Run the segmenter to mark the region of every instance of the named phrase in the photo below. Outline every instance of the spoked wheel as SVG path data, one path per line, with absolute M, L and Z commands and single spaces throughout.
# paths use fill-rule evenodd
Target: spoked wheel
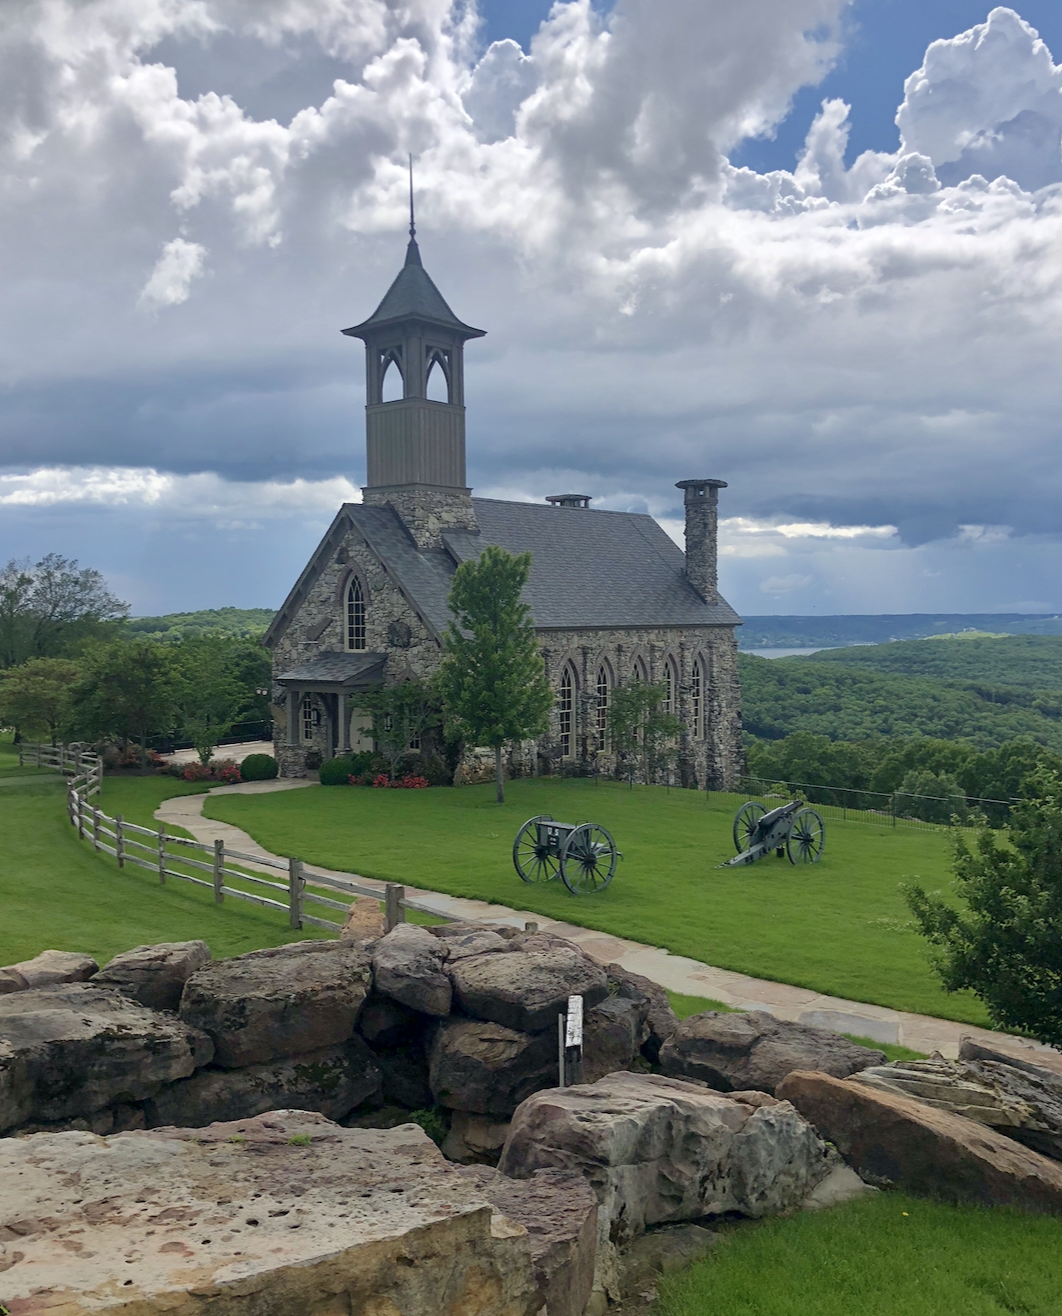
M 756 801 L 749 801 L 740 808 L 735 818 L 733 826 L 733 837 L 736 851 L 739 855 L 749 848 L 756 824 L 767 811 L 763 805 Z
M 540 842 L 539 823 L 554 821 L 550 815 L 541 815 L 529 819 L 518 832 L 513 845 L 513 861 L 519 875 L 526 883 L 539 883 L 551 881 L 559 875 L 560 865 L 556 850 Z
M 824 848 L 825 831 L 823 819 L 816 811 L 810 808 L 802 808 L 794 816 L 790 833 L 786 843 L 787 854 L 792 864 L 804 864 L 818 862 Z
M 606 829 L 597 824 L 582 823 L 570 833 L 560 852 L 560 874 L 565 885 L 572 894 L 581 895 L 603 890 L 612 880 L 618 855 L 612 836 Z

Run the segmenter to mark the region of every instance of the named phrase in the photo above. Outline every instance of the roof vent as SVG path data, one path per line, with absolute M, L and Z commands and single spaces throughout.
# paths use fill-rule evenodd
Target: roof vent
M 556 507 L 588 508 L 591 500 L 591 495 L 569 493 L 547 496 L 546 501 Z

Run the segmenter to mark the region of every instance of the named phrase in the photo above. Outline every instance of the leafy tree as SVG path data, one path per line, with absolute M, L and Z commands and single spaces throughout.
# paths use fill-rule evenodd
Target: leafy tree
M 200 634 L 187 637 L 174 649 L 176 710 L 179 729 L 191 741 L 203 765 L 208 764 L 219 741 L 233 725 L 253 694 L 241 679 L 234 659 L 239 646 L 219 635 Z
M 57 658 L 37 658 L 0 673 L 0 721 L 15 727 L 19 737 L 47 735 L 53 744 L 57 741 L 60 728 L 66 717 L 70 690 L 79 674 L 78 664 L 70 660 Z
M 445 655 L 436 681 L 450 727 L 473 745 L 488 745 L 494 748 L 497 802 L 504 802 L 502 747 L 506 742 L 531 738 L 544 732 L 553 699 L 529 611 L 520 594 L 530 575 L 531 554 L 513 555 L 495 546 L 487 546 L 477 560 L 463 562 L 454 573 L 449 599 L 452 616 L 444 641 Z
M 923 934 L 935 949 L 934 965 L 947 991 L 970 989 L 984 1002 L 996 1026 L 1025 1029 L 1046 1043 L 1062 1045 L 1062 778 L 1057 772 L 1040 768 L 1029 781 L 1030 797 L 1014 805 L 1008 845 L 999 845 L 993 832 L 983 827 L 971 843 L 961 833 L 955 837 L 955 888 L 966 907 L 958 910 L 916 885 L 904 885 L 903 892 Z
M 666 692 L 664 683 L 652 684 L 636 679 L 613 689 L 607 714 L 610 740 L 620 763 L 625 765 L 631 786 L 640 766 L 646 782 L 654 781 L 661 771 L 672 763 L 676 755 L 675 739 L 681 731 L 680 721 L 664 710 L 663 703 Z
M 894 808 L 897 815 L 918 818 L 928 822 L 946 824 L 956 818 L 961 825 L 968 820 L 969 812 L 965 794 L 956 779 L 948 774 L 937 774 L 924 770 L 913 770 L 907 773 L 894 797 Z
M 75 733 L 92 739 L 115 738 L 125 745 L 135 741 L 140 746 L 142 772 L 145 767 L 148 736 L 172 731 L 177 709 L 177 695 L 180 683 L 173 648 L 147 640 L 118 641 L 92 646 L 82 660 L 81 679 L 70 689 L 71 723 Z
M 55 656 L 68 652 L 78 644 L 106 633 L 107 625 L 127 617 L 128 606 L 108 591 L 103 576 L 96 570 L 81 567 L 77 563 L 52 552 L 33 565 L 28 559 L 10 561 L 0 571 L 0 667 L 15 666 L 33 657 Z
M 399 761 L 416 745 L 420 745 L 430 724 L 439 720 L 438 700 L 427 682 L 409 680 L 357 694 L 351 700 L 352 706 L 370 714 L 373 720 L 373 737 L 381 752 L 387 758 L 391 779 L 397 778 Z

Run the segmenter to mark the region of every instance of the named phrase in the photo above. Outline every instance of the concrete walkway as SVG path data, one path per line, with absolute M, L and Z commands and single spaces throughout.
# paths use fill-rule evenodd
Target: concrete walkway
M 927 1053 L 937 1050 L 950 1059 L 957 1056 L 961 1037 L 969 1036 L 1014 1055 L 1035 1061 L 1037 1051 L 1062 1059 L 1054 1050 L 1016 1037 L 950 1021 L 824 995 L 817 992 L 721 969 L 656 948 L 565 922 L 549 920 L 540 914 L 406 886 L 406 893 L 440 917 L 481 921 L 523 927 L 526 922 L 535 921 L 543 931 L 572 940 L 602 965 L 615 962 L 677 993 L 715 999 L 735 1008 L 764 1010 L 779 1018 L 894 1043 Z M 265 858 L 276 858 L 239 827 L 201 817 L 206 795 L 188 795 L 165 800 L 154 815 L 160 821 L 185 828 L 196 840 L 209 845 L 219 838 L 230 848 Z M 217 787 L 210 795 L 267 793 L 271 791 L 315 787 L 317 783 L 298 778 Z M 356 875 L 314 866 L 319 873 L 353 878 L 383 892 L 383 883 Z

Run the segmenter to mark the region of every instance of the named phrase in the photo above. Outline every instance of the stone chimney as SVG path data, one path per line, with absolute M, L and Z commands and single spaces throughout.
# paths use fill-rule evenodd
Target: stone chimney
M 675 486 L 685 491 L 685 508 L 686 574 L 690 583 L 707 603 L 713 604 L 719 601 L 717 586 L 718 490 L 727 487 L 727 482 L 716 479 L 691 479 L 678 482 Z

